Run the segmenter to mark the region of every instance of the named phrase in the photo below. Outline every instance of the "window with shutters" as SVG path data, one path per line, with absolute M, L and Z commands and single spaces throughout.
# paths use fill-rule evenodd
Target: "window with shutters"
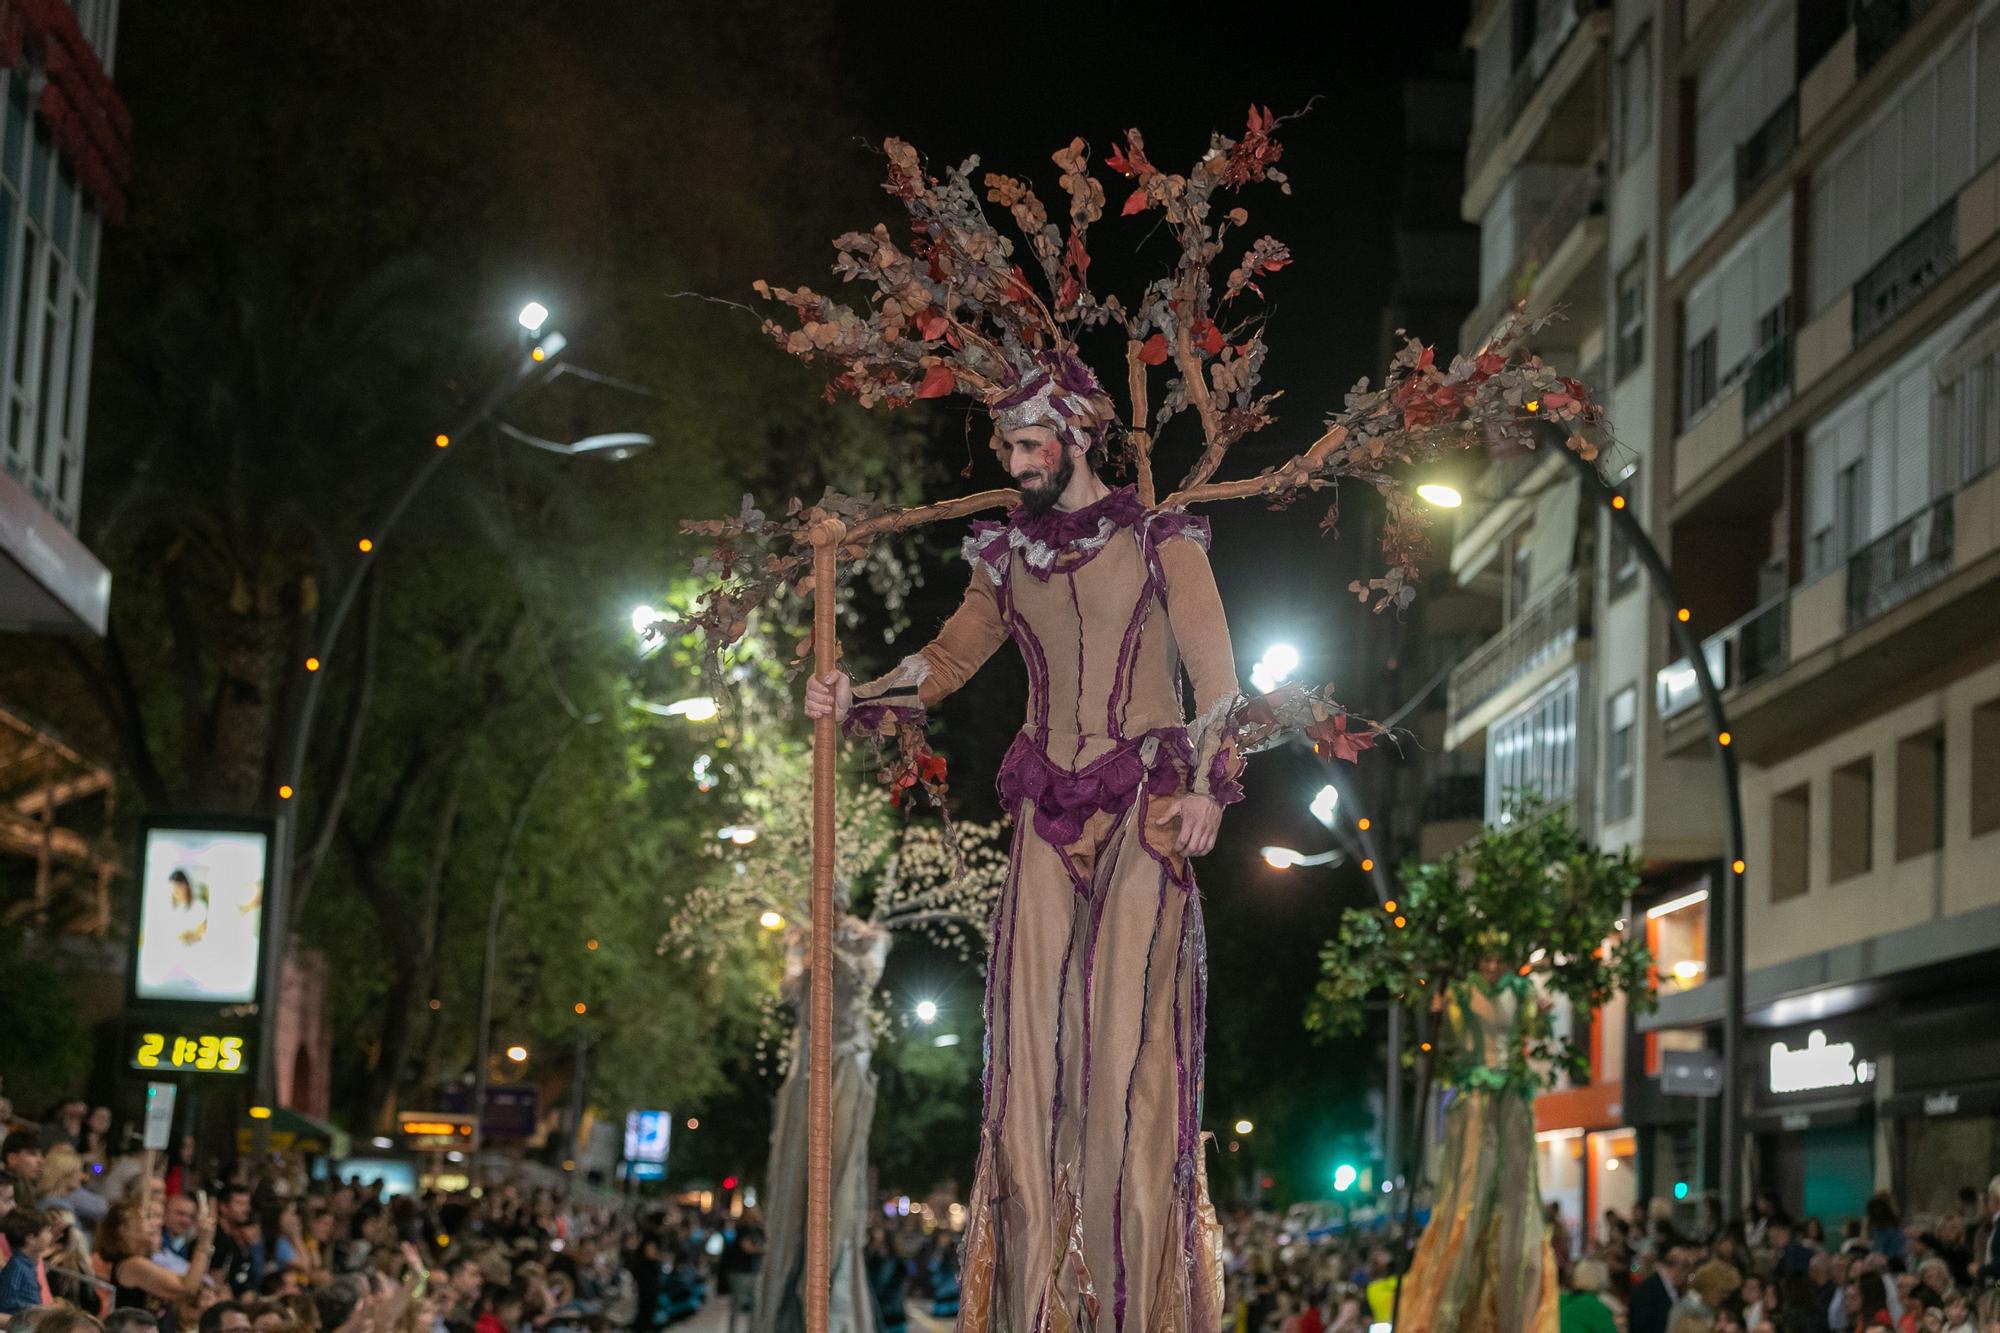
M 1651 142 L 1653 110 L 1653 47 L 1651 24 L 1646 22 L 1634 36 L 1619 60 L 1617 71 L 1616 139 L 1617 149 L 1616 164 L 1621 169 L 1631 164 Z
M 1604 817 L 1607 822 L 1616 822 L 1630 817 L 1635 806 L 1637 688 L 1628 686 L 1611 697 L 1606 704 L 1605 761 L 1605 800 Z
M 1620 272 L 1615 301 L 1616 325 L 1615 374 L 1620 380 L 1639 368 L 1644 363 L 1645 348 L 1646 288 L 1646 256 L 1642 253 Z
M 1682 429 L 1693 423 L 1710 403 L 1752 372 L 1781 330 L 1789 330 L 1792 204 L 1789 198 L 1781 200 L 1690 289 L 1684 305 Z M 1790 387 L 1790 360 L 1783 355 L 1763 361 L 1759 382 L 1764 402 Z

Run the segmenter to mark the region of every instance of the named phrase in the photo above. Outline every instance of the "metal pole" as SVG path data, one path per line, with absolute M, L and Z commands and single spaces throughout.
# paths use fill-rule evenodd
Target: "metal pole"
M 816 720 L 814 731 L 812 809 L 813 818 L 809 1062 L 807 1262 L 805 1300 L 807 1333 L 827 1333 L 830 1301 L 830 1247 L 833 1129 L 831 1066 L 835 914 L 833 895 L 836 769 L 838 734 L 831 713 Z M 830 518 L 814 528 L 814 671 L 820 677 L 836 669 L 839 651 L 835 636 L 836 561 L 845 526 Z
M 515 813 L 495 876 L 485 934 L 472 1095 L 472 1153 L 477 1154 L 483 1147 L 484 1113 L 491 1053 L 491 1031 L 497 961 L 498 933 L 508 876 L 534 798 L 552 772 L 558 759 L 577 730 L 572 726 L 543 761 L 524 790 Z
M 266 1105 L 276 1105 L 276 1014 L 283 959 L 287 952 L 295 820 L 294 811 L 324 678 L 348 616 L 386 538 L 459 441 L 477 429 L 498 407 L 530 380 L 552 371 L 568 341 L 560 332 L 551 332 L 537 341 L 444 435 L 447 447 L 435 448 L 366 540 L 316 637 L 312 653 L 321 669 L 307 672 L 303 695 L 281 721 L 277 769 L 280 794 L 277 810 L 275 852 L 263 907 L 267 918 L 265 955 L 261 961 L 263 999 L 259 1009 L 254 1082 Z M 258 1121 L 260 1148 L 268 1133 L 268 1121 Z
M 1743 1035 L 1744 989 L 1744 895 L 1745 837 L 1738 769 L 1727 715 L 1704 652 L 1690 622 L 1679 617 L 1683 607 L 1667 564 L 1630 507 L 1624 503 L 1594 465 L 1567 447 L 1554 427 L 1548 427 L 1549 444 L 1577 470 L 1587 493 L 1603 507 L 1646 569 L 1656 600 L 1669 612 L 1669 628 L 1694 673 L 1709 720 L 1726 827 L 1726 859 L 1722 872 L 1724 997 L 1723 1055 L 1724 1071 L 1720 1165 L 1722 1205 L 1725 1217 L 1736 1215 L 1742 1204 L 1743 1168 L 1742 1099 L 1738 1085 Z

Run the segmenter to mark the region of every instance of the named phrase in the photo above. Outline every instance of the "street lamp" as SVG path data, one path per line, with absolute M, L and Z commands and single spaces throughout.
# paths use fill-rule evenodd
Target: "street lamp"
M 784 916 L 775 910 L 766 910 L 759 916 L 759 923 L 762 928 L 768 931 L 777 931 L 783 929 L 786 923 Z
M 547 307 L 538 301 L 531 300 L 522 307 L 517 317 L 519 325 L 530 334 L 538 333 L 545 323 L 549 315 Z
M 508 1046 L 504 1053 L 509 1060 L 517 1064 L 525 1063 L 530 1055 L 525 1046 L 518 1044 Z
M 925 999 L 918 1002 L 914 1009 L 915 1016 L 919 1022 L 927 1025 L 933 1023 L 938 1016 L 939 1008 L 935 1001 L 929 999 Z
M 553 441 L 526 432 L 505 422 L 497 422 L 497 427 L 502 433 L 519 442 L 541 450 L 572 458 L 590 458 L 608 462 L 618 462 L 654 445 L 657 441 L 649 434 L 631 431 L 596 434 L 566 443 Z
M 1247 1119 L 1239 1119 L 1234 1126 L 1235 1133 L 1240 1137 L 1250 1135 L 1254 1129 L 1253 1122 Z
M 1444 509 L 1455 509 L 1461 507 L 1463 500 L 1462 494 L 1453 486 L 1440 482 L 1428 482 L 1417 485 L 1416 490 L 1418 497 L 1435 508 Z
M 1260 853 L 1265 862 L 1273 869 L 1284 870 L 1299 866 L 1335 866 L 1344 863 L 1345 853 L 1338 849 L 1332 849 L 1316 854 L 1306 854 L 1287 847 L 1267 846 L 1262 848 Z
M 1259 694 L 1268 693 L 1291 676 L 1299 667 L 1301 659 L 1298 649 L 1289 643 L 1281 642 L 1270 646 L 1251 670 L 1251 684 Z
M 1339 801 L 1339 791 L 1333 786 L 1329 784 L 1322 787 L 1310 802 L 1309 810 L 1316 820 L 1329 829 L 1334 828 L 1334 817 Z

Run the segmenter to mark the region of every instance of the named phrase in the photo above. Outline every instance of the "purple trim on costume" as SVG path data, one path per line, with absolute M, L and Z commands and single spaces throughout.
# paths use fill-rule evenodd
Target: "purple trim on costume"
M 1160 888 L 1155 923 L 1148 946 L 1146 961 L 1142 976 L 1140 1037 L 1125 1087 L 1122 1142 L 1128 1150 L 1131 1139 L 1133 1091 L 1145 1050 L 1148 1025 L 1143 1018 L 1149 1012 L 1153 962 L 1168 899 L 1166 880 L 1164 876 Z M 1114 1196 L 1114 1260 L 1115 1282 L 1114 1329 L 1123 1330 L 1127 1300 L 1127 1277 L 1123 1243 L 1123 1189 L 1130 1152 L 1122 1150 Z
M 893 703 L 864 703 L 856 701 L 851 708 L 843 727 L 846 734 L 856 738 L 891 735 L 896 728 L 907 727 L 922 731 L 927 723 L 927 710 L 921 702 L 911 704 Z
M 1050 694 L 1050 675 L 1043 646 L 1026 621 L 1015 609 L 1010 575 L 1003 578 L 999 586 L 999 601 L 1003 622 L 1021 652 L 1029 676 L 1030 694 L 1029 707 L 1036 718 L 1035 729 L 1044 744 L 1049 733 L 1048 718 Z
M 1153 584 L 1164 602 L 1166 595 L 1166 578 L 1159 550 L 1164 543 L 1176 537 L 1186 537 L 1197 542 L 1205 550 L 1211 549 L 1212 535 L 1208 520 L 1204 517 L 1192 515 L 1183 510 L 1149 512 L 1141 525 L 1142 543 L 1147 568 Z
M 1107 730 L 1112 737 L 1122 739 L 1126 696 L 1132 674 L 1136 672 L 1136 661 L 1144 625 L 1153 604 L 1155 589 L 1149 584 L 1136 601 L 1121 643 L 1114 671 L 1114 679 L 1107 707 Z M 1140 543 L 1142 563 L 1146 559 L 1143 538 Z
M 1081 758 L 1086 742 L 1082 713 L 1083 687 L 1086 679 L 1085 668 L 1085 626 L 1078 593 L 1076 576 L 1073 569 L 1068 575 L 1067 581 L 1078 628 L 1077 637 L 1077 658 L 1076 689 L 1074 705 L 1074 718 L 1077 741 L 1070 763 L 1073 768 Z
M 1143 787 L 1154 795 L 1166 796 L 1180 788 L 1180 774 L 1173 764 L 1156 761 L 1149 769 L 1140 747 L 1148 737 L 1160 738 L 1160 759 L 1177 758 L 1182 769 L 1192 768 L 1192 757 L 1184 728 L 1161 728 L 1121 742 L 1106 754 L 1077 770 L 1062 769 L 1025 731 L 1016 737 L 1003 761 L 996 784 L 1003 802 L 1010 807 L 1023 800 L 1033 803 L 1035 832 L 1058 850 L 1076 843 L 1090 817 L 1100 810 L 1123 814 Z
M 1049 1187 L 1053 1193 L 1057 1182 L 1057 1168 L 1056 1163 L 1062 1111 L 1065 1104 L 1065 1084 L 1062 1054 L 1065 1036 L 1071 965 L 1077 936 L 1076 906 L 1073 897 L 1071 927 L 1068 933 L 1060 971 L 1055 1036 L 1048 1153 Z M 1076 877 L 1074 868 L 1064 858 L 1073 882 Z M 1087 1062 L 1089 1052 L 1086 1046 L 1085 1057 Z
M 993 1093 L 993 1073 L 996 1066 L 993 1056 L 994 1015 L 996 994 L 1003 989 L 1011 989 L 1013 938 L 1018 909 L 1018 870 L 1026 828 L 1024 822 L 1017 819 L 1010 849 L 1008 879 L 996 899 L 989 922 L 989 936 L 995 956 L 1001 953 L 1004 917 L 1005 963 L 996 971 L 989 971 L 984 998 L 984 1017 L 982 1085 L 982 1125 L 997 1132 L 1000 1121 L 1004 1119 L 1004 1096 L 996 1108 Z M 1004 1085 L 1011 1053 L 1011 1028 L 1003 1033 L 1004 1056 L 999 1063 Z
M 1185 858 L 1180 858 L 1180 865 L 1177 870 L 1170 854 L 1164 855 L 1156 850 L 1142 837 L 1141 846 L 1163 869 L 1168 880 L 1184 890 L 1193 890 L 1194 882 L 1191 863 Z M 1142 797 L 1140 818 L 1143 826 L 1149 817 L 1146 798 Z

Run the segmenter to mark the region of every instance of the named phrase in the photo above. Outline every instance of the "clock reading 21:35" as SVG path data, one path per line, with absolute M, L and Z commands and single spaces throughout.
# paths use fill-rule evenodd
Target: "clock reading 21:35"
M 130 1064 L 135 1069 L 154 1071 L 237 1073 L 245 1071 L 245 1040 L 242 1036 L 213 1033 L 141 1031 L 132 1050 Z

